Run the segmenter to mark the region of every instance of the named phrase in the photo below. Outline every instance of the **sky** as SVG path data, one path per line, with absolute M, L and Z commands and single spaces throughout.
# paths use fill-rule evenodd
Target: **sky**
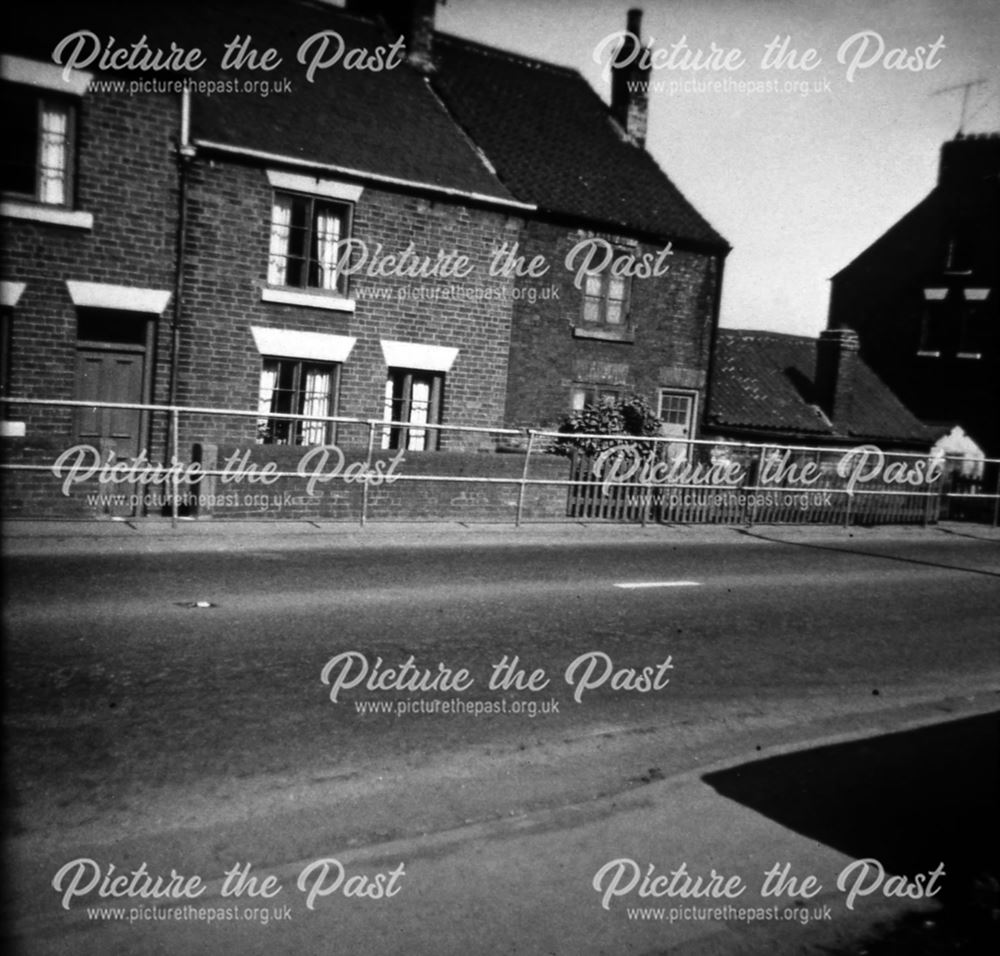
M 767 0 L 595 0 L 447 0 L 438 10 L 438 29 L 578 69 L 605 100 L 610 96 L 597 47 L 612 32 L 624 29 L 628 6 L 643 8 L 642 38 L 660 52 L 662 67 L 652 70 L 647 148 L 684 194 L 733 247 L 725 267 L 721 325 L 815 335 L 826 325 L 830 278 L 924 197 L 934 187 L 941 144 L 955 135 L 962 120 L 963 90 L 950 88 L 970 82 L 964 132 L 1000 131 L 1000 2 L 993 0 Z M 728 50 L 736 70 L 694 69 L 677 59 L 666 62 L 672 47 L 683 39 L 690 51 Z M 796 56 L 765 70 L 761 61 L 769 44 L 778 52 L 784 40 Z M 729 79 L 729 89 L 715 92 L 694 86 Z M 768 81 L 777 89 L 750 90 Z

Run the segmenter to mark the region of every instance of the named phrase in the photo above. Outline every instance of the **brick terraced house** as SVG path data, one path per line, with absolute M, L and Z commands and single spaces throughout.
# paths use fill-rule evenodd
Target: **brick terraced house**
M 434 2 L 347 3 L 345 10 L 317 0 L 180 3 L 144 11 L 134 5 L 43 3 L 47 13 L 22 23 L 6 11 L 1 84 L 12 137 L 3 166 L 3 394 L 19 398 L 233 409 L 233 414 L 186 413 L 178 418 L 140 408 L 5 406 L 3 429 L 8 462 L 51 460 L 74 443 L 95 447 L 105 459 L 195 457 L 208 467 L 266 450 L 279 467 L 292 467 L 307 446 L 365 446 L 365 429 L 321 420 L 338 416 L 396 422 L 373 433 L 378 454 L 405 453 L 410 471 L 491 471 L 488 435 L 439 432 L 429 425 L 549 424 L 580 403 L 628 389 L 659 403 L 674 427 L 692 435 L 702 411 L 726 245 L 687 203 L 642 148 L 644 107 L 616 87 L 610 111 L 577 73 L 434 33 Z M 20 471 L 7 481 L 7 513 L 143 512 L 141 505 L 88 505 L 57 492 L 52 477 Z M 580 241 L 618 261 L 649 261 L 670 242 L 669 267 L 661 278 L 630 278 L 610 268 L 575 277 L 564 257 Z M 503 250 L 551 263 L 544 280 L 496 267 Z M 359 489 L 325 495 L 322 515 L 352 514 Z M 486 515 L 497 502 L 451 488 L 449 502 Z M 424 513 L 441 502 L 423 501 L 397 513 Z M 201 507 L 199 513 L 236 514 L 248 509 Z
M 537 212 L 526 219 L 518 251 L 527 263 L 540 256 L 553 267 L 538 278 L 522 277 L 515 302 L 508 379 L 507 421 L 514 425 L 556 425 L 567 412 L 606 397 L 640 394 L 657 409 L 669 434 L 695 438 L 704 409 L 713 337 L 717 324 L 723 265 L 729 246 L 688 202 L 644 148 L 648 111 L 647 74 L 632 64 L 611 71 L 611 110 L 576 71 L 447 36 L 438 36 L 434 48 L 438 65 L 433 84 L 457 119 L 486 154 L 502 182 L 521 200 L 537 205 Z M 641 12 L 632 9 L 625 25 L 630 35 L 640 37 Z M 659 275 L 635 274 L 642 262 Z

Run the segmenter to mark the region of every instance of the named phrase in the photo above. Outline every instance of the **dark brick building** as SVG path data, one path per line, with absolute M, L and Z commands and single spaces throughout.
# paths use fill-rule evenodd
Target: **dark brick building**
M 7 461 L 49 460 L 75 441 L 125 460 L 146 451 L 154 462 L 200 455 L 207 464 L 254 446 L 365 445 L 365 428 L 322 422 L 330 415 L 401 423 L 376 431 L 377 450 L 443 451 L 494 447 L 487 437 L 422 428 L 423 424 L 552 424 L 573 407 L 615 392 L 638 392 L 659 405 L 676 430 L 692 435 L 702 411 L 726 245 L 679 193 L 642 148 L 645 114 L 642 94 L 625 98 L 620 78 L 611 112 L 577 73 L 434 33 L 434 2 L 349 2 L 344 10 L 316 0 L 220 4 L 182 1 L 152 11 L 113 3 L 80 5 L 52 0 L 27 23 L 4 14 L 3 92 L 13 140 L 4 160 L 2 296 L 3 393 L 20 398 L 206 408 L 179 418 L 144 409 L 11 405 L 4 411 Z M 545 260 L 546 275 L 522 275 L 508 256 Z M 12 499 L 15 510 L 31 497 L 34 478 L 23 474 Z M 269 71 L 259 59 L 267 49 L 280 65 Z M 174 50 L 168 69 L 158 69 L 156 56 Z
M 537 277 L 520 277 L 514 307 L 507 396 L 507 421 L 514 425 L 556 425 L 570 410 L 605 397 L 638 393 L 658 409 L 669 433 L 694 437 L 702 417 L 727 244 L 686 200 L 645 149 L 648 75 L 631 66 L 613 70 L 610 110 L 577 72 L 448 36 L 435 37 L 435 87 L 462 126 L 483 149 L 500 178 L 516 197 L 538 207 L 525 223 L 518 250 L 526 263 L 543 259 L 549 268 Z M 627 24 L 630 35 L 640 36 L 640 12 L 632 10 Z
M 1000 158 L 1000 134 L 959 136 L 942 147 L 938 182 L 928 196 L 833 278 L 828 326 L 854 328 L 859 335 L 863 357 L 919 418 L 944 434 L 957 425 L 990 457 L 1000 457 Z
M 239 84 L 270 81 L 242 71 L 197 74 L 206 83 L 235 83 L 235 90 L 204 95 L 158 95 L 155 82 L 136 72 L 114 73 L 112 82 L 147 84 L 154 92 L 116 92 L 101 78 L 75 71 L 72 83 L 44 55 L 7 57 L 4 90 L 24 114 L 25 180 L 24 194 L 4 203 L 6 301 L 11 307 L 9 389 L 18 396 L 184 404 L 304 414 L 381 417 L 391 402 L 394 417 L 493 426 L 502 422 L 511 298 L 474 296 L 498 239 L 517 235 L 525 205 L 515 201 L 448 116 L 417 72 L 407 67 L 364 74 L 340 70 L 309 84 L 296 75 L 292 92 L 259 96 Z M 274 4 L 242 4 L 239 13 L 206 7 L 187 23 L 179 11 L 144 22 L 133 12 L 88 10 L 88 29 L 97 35 L 144 35 L 150 48 L 189 40 L 203 49 L 221 49 L 229 36 L 254 36 L 293 63 L 301 39 L 335 29 L 348 48 L 374 50 L 388 45 L 383 25 L 317 3 L 297 2 L 291 39 Z M 325 428 L 271 420 L 206 418 L 186 421 L 185 439 L 313 444 L 328 438 Z M 452 282 L 439 272 L 413 280 L 386 267 L 366 280 L 381 255 L 399 258 L 407 248 L 414 268 L 451 254 L 467 257 L 466 298 L 441 298 Z M 43 182 L 50 95 L 68 119 L 62 135 L 62 192 L 41 196 L 31 181 Z M 150 441 L 148 423 L 101 420 L 79 434 L 134 455 Z M 55 18 L 34 45 L 49 53 L 70 29 Z M 408 442 L 421 448 L 435 436 L 414 431 Z M 342 254 L 358 272 L 337 269 Z M 19 172 L 9 165 L 7 186 Z

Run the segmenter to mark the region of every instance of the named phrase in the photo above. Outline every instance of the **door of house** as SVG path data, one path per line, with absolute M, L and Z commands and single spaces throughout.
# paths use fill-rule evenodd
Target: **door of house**
M 661 431 L 664 436 L 685 439 L 691 438 L 693 433 L 695 393 L 676 391 L 662 389 L 659 395 L 659 417 L 663 423 Z
M 104 463 L 112 453 L 118 461 L 137 457 L 144 448 L 145 414 L 141 409 L 100 407 L 97 403 L 124 404 L 143 404 L 147 389 L 146 344 L 84 341 L 79 343 L 77 352 L 76 395 L 78 400 L 94 402 L 92 407 L 78 407 L 76 417 L 76 441 L 96 447 Z M 138 485 L 105 482 L 98 491 L 102 498 L 97 510 L 101 513 L 114 516 L 127 516 L 139 512 L 137 501 Z
M 77 395 L 80 400 L 98 403 L 142 404 L 142 393 L 144 355 L 140 353 L 97 350 L 80 348 L 77 360 Z M 119 458 L 129 458 L 138 454 L 141 435 L 141 410 L 95 407 L 79 409 L 77 433 L 80 442 L 93 445 L 104 453 L 111 451 Z

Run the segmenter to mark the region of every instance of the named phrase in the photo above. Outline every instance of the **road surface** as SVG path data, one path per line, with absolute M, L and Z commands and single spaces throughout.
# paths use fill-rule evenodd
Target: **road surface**
M 9 558 L 5 610 L 7 757 L 15 918 L 58 921 L 58 897 L 49 882 L 71 854 L 219 875 L 239 859 L 276 872 L 327 853 L 396 845 L 511 819 L 546 820 L 569 840 L 575 806 L 591 824 L 615 802 L 741 759 L 780 753 L 799 742 L 989 708 L 995 702 L 1000 644 L 1000 544 L 967 538 L 772 540 L 765 530 L 721 544 L 629 543 L 300 550 L 259 546 L 230 553 L 44 555 Z M 681 803 L 712 817 L 700 781 Z M 648 930 L 621 952 L 650 952 L 656 936 Z M 432 919 L 434 894 L 424 888 L 420 913 Z M 388 936 L 375 948 L 340 952 L 395 951 Z M 62 938 L 49 921 L 46 946 Z

